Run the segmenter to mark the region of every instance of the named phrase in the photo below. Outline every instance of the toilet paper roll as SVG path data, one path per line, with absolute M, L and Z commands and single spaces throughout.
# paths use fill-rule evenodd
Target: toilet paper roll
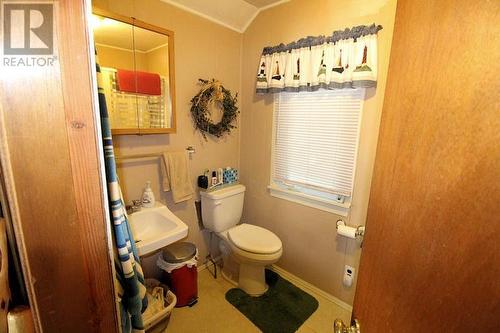
M 348 238 L 355 239 L 356 237 L 356 233 L 357 229 L 356 228 L 343 225 L 339 225 L 337 228 L 337 234 Z

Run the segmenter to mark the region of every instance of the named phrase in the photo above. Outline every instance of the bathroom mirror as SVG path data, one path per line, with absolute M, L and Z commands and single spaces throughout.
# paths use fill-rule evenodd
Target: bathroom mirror
M 176 128 L 174 82 L 174 35 L 171 31 L 145 23 L 130 17 L 125 17 L 94 8 L 93 13 L 93 24 L 94 40 L 101 69 L 103 83 L 111 125 L 112 135 L 129 134 L 144 134 L 175 133 Z

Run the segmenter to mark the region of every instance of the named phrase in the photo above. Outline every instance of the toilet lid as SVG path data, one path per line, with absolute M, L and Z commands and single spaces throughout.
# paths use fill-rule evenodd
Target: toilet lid
M 237 247 L 242 250 L 259 254 L 268 254 L 275 253 L 281 250 L 282 246 L 281 240 L 272 232 L 264 228 L 248 224 L 242 224 L 229 230 L 228 235 L 229 240 Z

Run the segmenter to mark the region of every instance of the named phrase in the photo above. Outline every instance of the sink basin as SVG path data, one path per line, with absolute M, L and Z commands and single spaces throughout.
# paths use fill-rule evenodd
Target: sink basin
M 143 208 L 139 211 L 128 215 L 129 222 L 139 256 L 146 255 L 173 243 L 187 236 L 188 232 L 188 227 L 164 205 L 157 202 L 153 208 Z

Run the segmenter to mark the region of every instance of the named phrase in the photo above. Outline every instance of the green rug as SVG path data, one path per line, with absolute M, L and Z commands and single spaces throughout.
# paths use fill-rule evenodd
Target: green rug
M 313 297 L 272 271 L 266 269 L 265 274 L 269 289 L 266 293 L 258 297 L 252 297 L 247 294 L 238 288 L 231 289 L 225 294 L 226 299 L 251 321 L 265 333 L 288 333 L 296 332 L 299 327 L 313 314 L 318 307 L 318 301 Z

